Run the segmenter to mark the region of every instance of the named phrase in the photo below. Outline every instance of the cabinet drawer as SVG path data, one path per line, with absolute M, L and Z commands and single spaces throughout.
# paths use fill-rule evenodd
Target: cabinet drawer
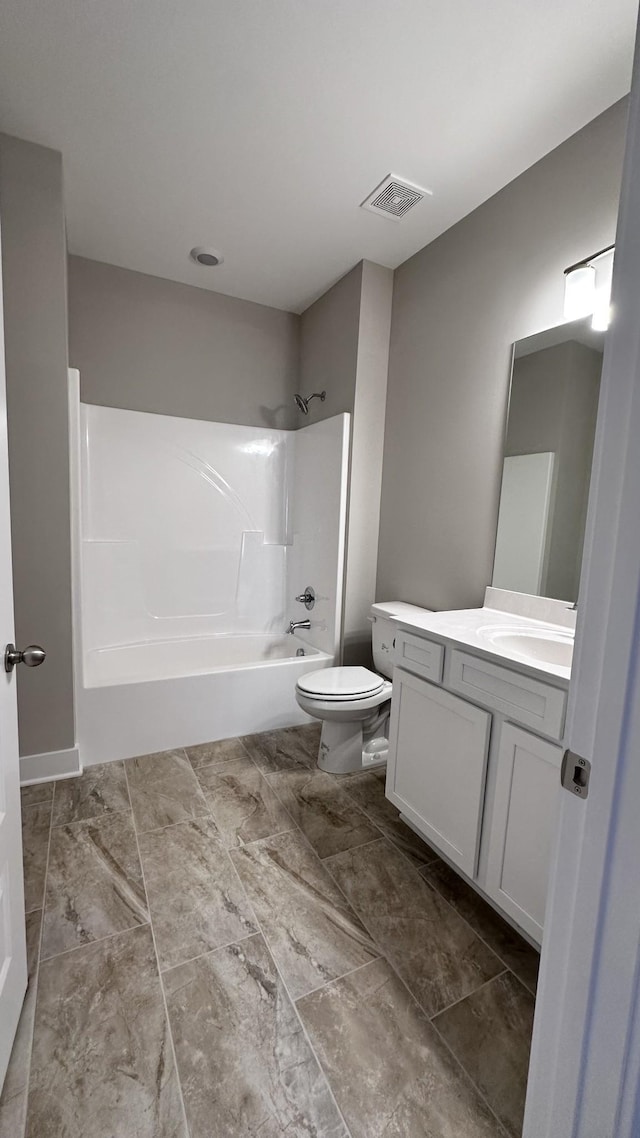
M 560 740 L 564 727 L 567 695 L 566 691 L 481 658 L 454 649 L 450 654 L 449 686 L 472 699 L 546 735 Z
M 440 683 L 442 679 L 444 655 L 444 645 L 399 629 L 395 636 L 394 664 L 435 683 Z

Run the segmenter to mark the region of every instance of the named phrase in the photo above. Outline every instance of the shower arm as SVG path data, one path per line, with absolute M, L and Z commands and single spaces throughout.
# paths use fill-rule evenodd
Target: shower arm
M 309 403 L 314 398 L 319 398 L 321 402 L 324 402 L 326 398 L 326 391 L 317 392 L 307 397 L 305 397 L 295 392 L 294 400 L 298 408 L 304 415 L 308 415 L 309 411 Z

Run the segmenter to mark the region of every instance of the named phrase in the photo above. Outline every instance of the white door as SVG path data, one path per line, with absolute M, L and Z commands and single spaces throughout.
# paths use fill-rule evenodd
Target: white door
M 497 755 L 496 781 L 489 839 L 486 890 L 502 909 L 507 913 L 538 942 L 542 941 L 551 852 L 557 826 L 560 789 L 560 773 L 563 751 L 559 746 L 532 734 L 512 724 L 504 723 L 500 731 Z
M 496 544 L 492 583 L 494 587 L 531 594 L 539 594 L 541 590 L 549 530 L 549 520 L 555 455 L 552 451 L 532 454 L 509 456 L 504 459 Z
M 14 641 L 14 627 L 10 519 L 2 287 L 0 275 L 0 1087 L 4 1079 L 27 984 L 24 900 L 23 886 L 16 688 L 15 672 L 6 674 L 3 664 L 5 645 Z
M 584 801 L 561 791 L 561 812 L 547 908 L 523 1138 L 636 1138 L 640 1133 L 640 445 L 640 83 L 640 57 L 636 50 L 613 282 L 613 320 L 605 347 L 601 396 L 589 506 L 567 735 L 571 749 L 592 762 L 589 796 Z
M 394 695 L 390 728 L 390 741 L 386 788 L 386 795 L 430 842 L 472 878 L 476 873 L 485 785 L 491 718 L 489 713 L 399 668 L 395 668 L 393 675 Z

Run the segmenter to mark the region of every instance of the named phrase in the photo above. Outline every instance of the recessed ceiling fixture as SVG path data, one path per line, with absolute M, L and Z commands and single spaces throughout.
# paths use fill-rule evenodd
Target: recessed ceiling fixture
M 414 184 L 393 174 L 389 174 L 361 204 L 361 207 L 379 215 L 395 221 L 401 221 L 411 209 L 426 197 L 432 195 L 432 191 Z
M 205 246 L 199 246 L 193 248 L 190 252 L 190 256 L 193 261 L 199 265 L 205 267 L 214 267 L 223 263 L 224 257 L 219 251 L 211 247 Z

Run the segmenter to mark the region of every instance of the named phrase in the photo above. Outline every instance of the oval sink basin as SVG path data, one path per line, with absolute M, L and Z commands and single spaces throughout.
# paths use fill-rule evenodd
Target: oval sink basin
M 508 652 L 528 660 L 555 666 L 571 668 L 574 640 L 571 634 L 562 632 L 523 630 L 497 630 L 487 633 L 487 639 L 502 651 Z

